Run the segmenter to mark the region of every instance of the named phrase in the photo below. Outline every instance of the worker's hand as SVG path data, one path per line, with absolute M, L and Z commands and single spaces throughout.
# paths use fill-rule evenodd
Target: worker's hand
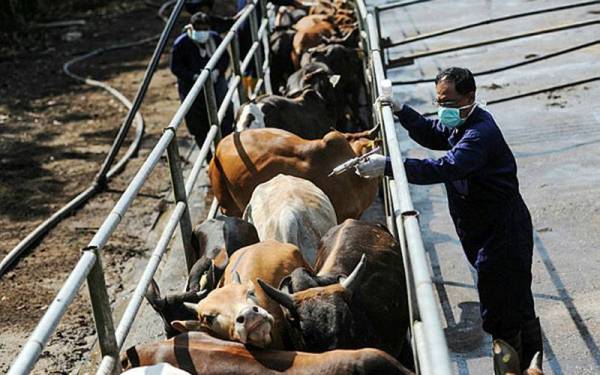
M 198 79 L 199 75 L 200 74 L 194 74 L 193 76 L 193 80 L 196 81 Z
M 219 77 L 220 72 L 219 71 L 218 69 L 215 69 L 211 71 L 211 76 L 213 83 L 216 83 Z
M 383 176 L 385 171 L 385 167 L 387 159 L 385 156 L 378 154 L 374 154 L 365 159 L 355 166 L 355 173 L 361 177 L 366 178 L 375 178 Z
M 392 107 L 392 111 L 395 113 L 400 112 L 403 108 L 404 105 L 398 101 L 395 101 L 393 98 L 386 96 L 381 95 L 375 100 L 382 105 L 387 105 Z

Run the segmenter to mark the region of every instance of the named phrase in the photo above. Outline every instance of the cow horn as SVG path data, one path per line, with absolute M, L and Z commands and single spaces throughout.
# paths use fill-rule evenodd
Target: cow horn
M 353 293 L 357 288 L 363 276 L 366 269 L 366 257 L 364 253 L 360 260 L 350 275 L 346 278 L 341 281 L 341 286 L 345 289 Z
M 240 276 L 238 272 L 236 271 L 234 271 L 232 275 L 232 280 L 234 284 L 242 284 Z
M 377 124 L 377 125 L 368 131 L 368 138 L 371 139 L 371 137 L 375 136 L 378 131 L 379 131 L 380 125 L 381 124 Z
M 530 364 L 529 369 L 535 369 L 541 371 L 542 371 L 542 356 L 540 351 L 536 352 L 532 359 Z
M 294 303 L 292 297 L 288 294 L 281 291 L 273 287 L 259 278 L 258 277 L 257 281 L 265 293 L 271 298 L 289 310 L 294 310 Z
M 183 302 L 184 309 L 193 314 L 196 316 L 197 316 L 196 304 L 187 302 Z

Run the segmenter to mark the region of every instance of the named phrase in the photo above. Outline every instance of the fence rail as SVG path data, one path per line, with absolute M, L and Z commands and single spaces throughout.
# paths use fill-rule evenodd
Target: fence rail
M 367 44 L 368 58 L 367 71 L 376 124 L 380 125 L 385 147 L 384 152 L 391 158 L 394 179 L 384 178 L 384 202 L 388 226 L 394 230 L 401 245 L 406 274 L 413 349 L 418 374 L 451 375 L 452 371 L 448 348 L 443 329 L 428 262 L 419 227 L 418 214 L 413 205 L 403 164 L 399 140 L 396 132 L 392 109 L 389 105 L 383 105 L 375 99 L 382 94 L 381 84 L 386 78 L 380 46 L 381 39 L 378 25 L 373 14 L 365 12 L 366 8 L 361 0 L 357 0 L 363 39 L 363 43 Z M 416 2 L 404 2 L 405 6 Z
M 221 139 L 220 126 L 228 107 L 245 101 L 247 97 L 241 82 L 242 74 L 253 62 L 258 78 L 254 94 L 271 91 L 268 75 L 268 43 L 269 31 L 268 14 L 265 0 L 251 0 L 239 14 L 237 20 L 221 42 L 166 128 L 163 134 L 82 254 L 79 260 L 9 370 L 9 374 L 23 374 L 31 371 L 44 347 L 83 284 L 87 280 L 102 359 L 97 370 L 97 374 L 110 374 L 119 370 L 118 355 L 134 322 L 143 300 L 145 293 L 178 226 L 181 233 L 188 271 L 195 259 L 189 246 L 192 227 L 187 199 L 192 191 L 209 150 Z M 404 170 L 392 113 L 389 107 L 375 104 L 374 119 L 381 127 L 385 143 L 385 151 L 392 159 L 394 178 L 384 180 L 385 206 L 388 225 L 396 234 L 402 248 L 406 272 L 414 352 L 419 374 L 451 374 L 449 357 L 419 227 L 417 213 L 413 207 Z M 115 331 L 100 255 L 103 248 L 165 152 L 168 159 L 175 205 L 122 317 Z M 208 116 L 211 127 L 185 182 L 179 163 L 179 149 L 175 133 L 201 90 L 205 94 Z M 381 94 L 380 83 L 385 77 L 379 46 L 380 39 L 373 16 L 369 13 L 363 0 L 355 0 L 366 58 L 364 67 L 372 102 Z M 229 80 L 229 89 L 222 103 L 218 106 L 210 76 L 218 61 L 226 52 L 231 54 L 233 73 Z M 245 57 L 240 56 L 238 33 L 248 21 L 253 43 Z M 215 217 L 219 205 L 214 199 L 207 217 Z M 184 0 L 178 0 L 173 11 L 180 10 Z M 262 19 L 257 18 L 257 9 L 262 8 Z

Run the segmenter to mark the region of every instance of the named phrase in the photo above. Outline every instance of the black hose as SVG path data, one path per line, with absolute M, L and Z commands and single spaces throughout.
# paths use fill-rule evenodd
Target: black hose
M 595 45 L 600 43 L 600 39 L 595 41 L 589 42 L 551 53 L 516 63 L 511 64 L 496 68 L 473 73 L 474 76 L 480 76 L 492 74 L 523 66 L 555 57 Z M 404 85 L 426 83 L 430 83 L 435 82 L 435 78 L 426 78 L 428 79 L 423 79 L 404 81 L 392 81 L 392 85 Z
M 500 43 L 523 38 L 561 31 L 571 29 L 595 25 L 600 23 L 600 19 L 596 19 L 592 20 L 563 25 L 556 27 L 547 28 L 509 36 L 468 44 L 445 48 L 423 52 L 401 57 L 397 59 L 390 59 L 387 66 L 391 68 L 394 67 L 412 64 L 417 59 L 461 50 L 474 48 L 492 44 Z
M 401 41 L 392 43 L 390 42 L 384 43 L 382 47 L 385 48 L 393 47 L 435 37 L 481 26 L 509 20 L 541 14 L 553 12 L 575 8 L 588 6 L 600 3 L 600 0 L 593 1 L 588 1 L 549 8 L 537 10 L 516 14 L 499 17 L 476 22 L 452 28 L 444 29 L 407 38 Z M 379 10 L 385 10 L 383 7 Z M 384 42 L 388 40 L 385 38 Z
M 519 99 L 544 93 L 571 87 L 597 81 L 600 81 L 600 76 L 593 77 L 554 86 L 546 88 L 536 90 L 496 99 L 490 101 L 485 104 L 491 105 Z M 422 115 L 426 117 L 430 117 L 437 114 L 437 112 L 427 112 Z
M 93 196 L 106 188 L 107 181 L 122 170 L 129 159 L 137 152 L 143 136 L 143 121 L 138 111 L 147 91 L 148 87 L 156 69 L 169 37 L 180 14 L 185 0 L 177 0 L 176 5 L 167 21 L 165 27 L 160 35 L 144 39 L 140 41 L 113 46 L 96 50 L 68 62 L 64 65 L 63 69 L 67 75 L 90 84 L 101 87 L 110 92 L 129 108 L 126 119 L 121 126 L 118 133 L 104 162 L 92 185 L 78 195 L 41 224 L 5 256 L 0 263 L 0 277 L 18 260 L 20 256 L 64 218 L 80 207 Z M 150 62 L 145 73 L 143 81 L 137 93 L 133 104 L 129 103 L 123 95 L 111 87 L 100 82 L 83 78 L 71 73 L 68 68 L 74 63 L 98 54 L 122 48 L 126 48 L 136 45 L 143 44 L 158 38 L 159 39 Z M 110 168 L 117 154 L 132 123 L 136 117 L 141 125 L 136 128 L 136 134 L 134 140 L 125 155 L 114 167 Z M 164 3 L 158 13 L 160 18 L 165 19 L 162 13 L 174 0 Z

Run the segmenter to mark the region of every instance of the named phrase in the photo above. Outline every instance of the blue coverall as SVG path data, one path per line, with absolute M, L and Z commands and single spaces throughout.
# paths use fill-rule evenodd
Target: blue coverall
M 519 192 L 516 161 L 493 117 L 489 112 L 477 107 L 461 126 L 453 130 L 444 127 L 439 121 L 425 118 L 405 104 L 396 114 L 402 126 L 407 129 L 411 138 L 424 147 L 435 150 L 447 150 L 447 154 L 438 159 L 405 159 L 404 165 L 409 183 L 424 185 L 444 182 L 448 198 L 449 210 L 466 256 L 477 272 L 478 278 L 477 284 L 484 330 L 496 338 L 510 338 L 518 334 L 523 323 L 535 318 L 534 303 L 531 290 L 533 239 L 531 216 Z M 386 163 L 386 175 L 391 175 L 391 163 Z
M 172 52 L 170 67 L 171 71 L 177 78 L 179 98 L 182 102 L 191 89 L 195 81 L 193 75 L 200 74 L 213 53 L 207 53 L 203 56 L 198 45 L 184 32 L 175 40 Z M 202 145 L 210 127 L 206 109 L 206 104 L 203 91 L 197 97 L 185 117 L 187 127 L 189 131 L 194 137 L 198 145 Z M 219 71 L 219 76 L 217 80 L 214 84 L 217 102 L 220 105 L 227 91 L 227 82 L 224 75 L 229 63 L 229 54 L 224 54 L 219 61 L 216 67 Z M 224 136 L 228 134 L 232 131 L 233 121 L 233 112 L 231 106 L 221 125 L 222 135 Z M 222 40 L 216 32 L 211 32 L 212 46 L 217 47 Z

